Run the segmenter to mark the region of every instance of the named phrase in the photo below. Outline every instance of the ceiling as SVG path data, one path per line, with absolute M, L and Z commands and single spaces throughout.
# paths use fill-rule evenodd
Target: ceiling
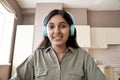
M 120 10 L 120 0 L 16 0 L 22 8 L 35 8 L 36 7 L 36 3 L 63 3 L 63 7 L 66 8 L 88 8 L 90 10 Z

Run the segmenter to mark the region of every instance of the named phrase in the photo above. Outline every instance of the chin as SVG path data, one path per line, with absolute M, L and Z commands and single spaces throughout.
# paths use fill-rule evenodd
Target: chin
M 63 42 L 61 43 L 55 43 L 52 45 L 57 46 L 63 46 L 64 45 Z

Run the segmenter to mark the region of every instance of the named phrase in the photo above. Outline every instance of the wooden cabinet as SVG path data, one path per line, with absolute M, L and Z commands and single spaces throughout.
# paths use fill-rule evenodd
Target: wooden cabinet
M 113 80 L 113 71 L 112 73 L 113 69 L 113 68 L 109 66 L 105 65 L 98 65 L 98 66 L 100 69 L 104 74 L 108 80 Z
M 120 28 L 106 28 L 106 34 L 107 44 L 120 44 Z
M 113 73 L 114 79 L 112 80 L 120 80 L 120 68 L 113 68 Z
M 91 28 L 91 48 L 107 48 L 106 37 L 106 28 Z
M 120 80 L 120 74 L 116 72 L 114 72 L 114 79 L 112 80 Z
M 88 25 L 76 25 L 77 37 L 77 41 L 80 47 L 86 48 L 90 48 L 91 47 L 91 43 L 90 32 L 90 26 Z
M 106 65 L 102 66 L 104 65 L 101 66 L 101 64 L 99 67 L 101 70 L 105 75 L 108 79 L 109 80 L 120 80 L 120 67 L 115 67 L 114 65 L 112 66 L 113 65 L 109 66 L 111 65 L 107 66 L 108 65 L 104 66 Z
M 94 27 L 96 28 L 91 28 L 91 48 L 108 48 L 106 47 L 110 44 L 120 44 L 120 28 L 109 28 L 111 27 L 107 28 L 98 27 L 100 28 L 98 28 Z
M 9 63 L 7 64 L 0 64 L 0 80 L 9 80 L 10 72 L 10 68 L 11 64 Z

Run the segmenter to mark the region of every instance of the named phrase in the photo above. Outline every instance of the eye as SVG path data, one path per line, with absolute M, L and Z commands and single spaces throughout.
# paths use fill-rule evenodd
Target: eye
M 68 25 L 64 24 L 60 24 L 59 27 L 62 29 L 66 27 Z
M 54 25 L 53 24 L 49 24 L 48 27 L 48 29 L 53 29 L 54 27 Z

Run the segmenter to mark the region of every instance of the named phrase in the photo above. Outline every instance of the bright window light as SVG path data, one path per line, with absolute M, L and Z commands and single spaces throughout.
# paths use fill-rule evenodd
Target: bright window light
M 0 4 L 0 64 L 5 64 L 9 62 L 10 51 L 12 36 L 13 28 L 14 18 L 14 14 L 9 12 Z

